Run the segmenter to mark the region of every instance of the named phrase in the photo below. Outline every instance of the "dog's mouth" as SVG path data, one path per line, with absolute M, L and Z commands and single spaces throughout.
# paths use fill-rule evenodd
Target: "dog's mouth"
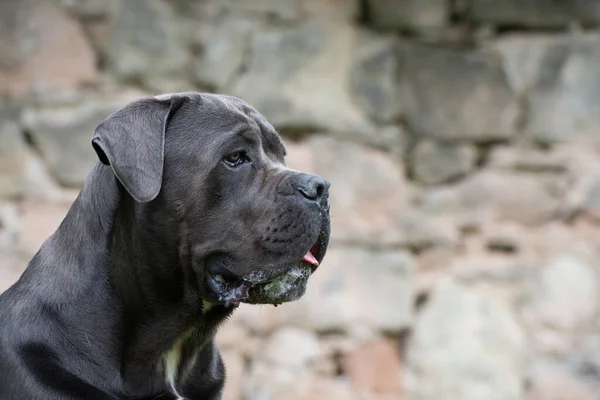
M 305 292 L 308 279 L 317 268 L 322 257 L 323 241 L 326 240 L 320 237 L 297 263 L 280 269 L 285 271 L 275 276 L 268 276 L 265 270 L 256 271 L 248 276 L 240 278 L 223 274 L 207 272 L 206 276 L 208 286 L 215 296 L 217 301 L 227 307 L 236 307 L 242 302 L 253 304 L 279 304 L 299 299 Z

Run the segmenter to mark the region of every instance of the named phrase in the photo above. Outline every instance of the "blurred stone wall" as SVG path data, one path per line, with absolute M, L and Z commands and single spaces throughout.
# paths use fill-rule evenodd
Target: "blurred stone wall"
M 194 89 L 239 95 L 265 114 L 287 139 L 290 165 L 327 176 L 332 182 L 333 245 L 303 300 L 278 307 L 243 306 L 217 336 L 229 372 L 225 400 L 413 399 L 418 400 L 583 400 L 600 399 L 600 278 L 600 33 L 600 0 L 4 0 L 0 9 L 0 291 L 12 284 L 43 240 L 56 228 L 96 159 L 89 142 L 95 126 L 112 111 L 141 95 Z

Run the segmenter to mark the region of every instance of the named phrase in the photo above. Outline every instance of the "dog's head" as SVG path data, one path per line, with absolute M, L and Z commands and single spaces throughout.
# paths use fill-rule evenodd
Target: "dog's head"
M 193 93 L 177 93 L 138 100 L 113 113 L 97 128 L 92 143 L 102 163 L 111 166 L 120 183 L 138 203 L 144 203 L 151 222 L 159 227 L 163 225 L 176 226 L 175 232 L 165 228 L 164 235 L 177 235 L 177 250 L 181 264 L 172 268 L 185 268 L 184 275 L 193 280 L 204 299 L 230 306 L 240 302 L 277 304 L 297 299 L 304 294 L 308 278 L 323 259 L 328 245 L 330 228 L 328 192 L 329 184 L 325 179 L 286 168 L 284 160 L 285 148 L 274 128 L 255 110 L 242 100 L 227 96 Z

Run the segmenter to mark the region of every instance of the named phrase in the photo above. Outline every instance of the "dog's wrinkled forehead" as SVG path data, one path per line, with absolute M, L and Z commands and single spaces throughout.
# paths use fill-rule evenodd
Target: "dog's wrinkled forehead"
M 242 140 L 246 143 L 258 145 L 270 156 L 281 162 L 286 154 L 285 148 L 281 139 L 272 125 L 267 121 L 265 117 L 247 103 L 240 99 L 231 96 L 200 93 L 192 93 L 187 104 L 182 107 L 173 119 L 173 129 L 181 128 L 188 132 L 203 132 L 200 138 L 197 134 L 196 138 L 204 141 L 208 139 L 209 143 L 203 142 L 202 146 L 209 146 L 204 150 L 218 152 L 218 148 L 237 138 Z

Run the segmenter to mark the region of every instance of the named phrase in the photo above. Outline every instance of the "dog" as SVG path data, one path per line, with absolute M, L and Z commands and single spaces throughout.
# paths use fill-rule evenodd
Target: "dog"
M 285 167 L 286 150 L 278 134 L 262 115 L 244 101 L 230 96 L 189 92 L 141 98 L 112 113 L 95 130 L 91 143 L 99 159 L 57 231 L 45 241 L 17 282 L 0 296 L 0 399 L 184 399 L 221 400 L 226 373 L 214 340 L 216 331 L 241 302 L 276 305 L 301 298 L 308 280 L 325 255 L 330 235 L 328 180 Z

